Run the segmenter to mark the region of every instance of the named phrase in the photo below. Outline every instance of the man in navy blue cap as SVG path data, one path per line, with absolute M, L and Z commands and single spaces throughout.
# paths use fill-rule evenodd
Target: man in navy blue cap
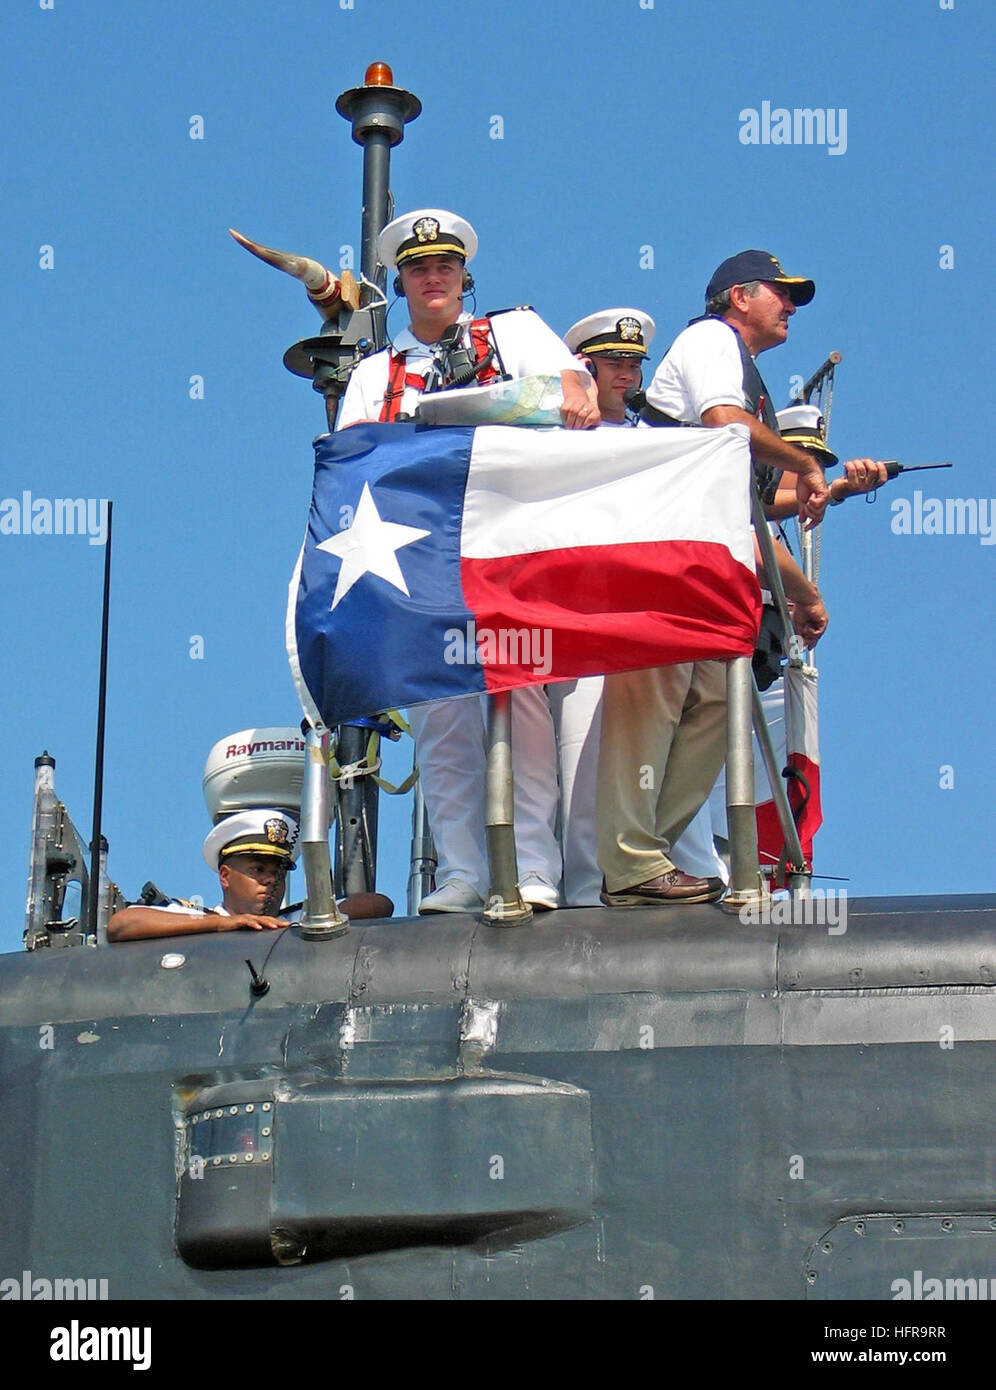
M 695 320 L 677 338 L 657 370 L 646 395 L 649 424 L 698 424 L 713 427 L 742 422 L 750 429 L 752 456 L 761 473 L 762 495 L 772 501 L 781 471 L 794 474 L 800 514 L 819 520 L 830 497 L 822 471 L 811 454 L 781 440 L 773 402 L 755 364 L 756 355 L 786 340 L 789 317 L 815 297 L 814 281 L 786 274 L 775 256 L 763 251 L 747 250 L 725 260 L 714 273 L 707 286 L 705 316 Z
M 717 876 L 697 877 L 677 869 L 669 851 L 705 802 L 724 761 L 726 736 L 726 665 L 721 661 L 701 661 L 606 677 L 599 768 L 599 862 L 606 880 L 601 901 L 612 906 L 710 902 L 722 895 L 723 883 Z M 748 426 L 753 457 L 772 496 L 782 469 L 795 475 L 799 513 L 819 520 L 829 497 L 822 470 L 812 455 L 781 440 L 771 398 L 753 363 L 755 355 L 785 340 L 789 318 L 816 293 L 812 280 L 787 275 L 775 257 L 763 251 L 745 251 L 721 263 L 706 290 L 706 314 L 682 332 L 661 363 L 647 392 L 643 419 L 654 425 Z M 816 640 L 827 620 L 816 590 L 799 574 L 812 592 L 810 614 L 800 603 L 800 626 L 813 619 L 809 640 Z
M 676 869 L 668 851 L 705 801 L 725 758 L 726 668 L 723 662 L 706 661 L 606 677 L 600 762 L 599 859 L 607 883 L 601 899 L 612 906 L 713 901 L 723 890 L 712 878 L 699 880 Z M 765 501 L 773 501 L 782 471 L 793 476 L 799 515 L 819 520 L 831 496 L 816 456 L 782 438 L 771 398 L 754 362 L 756 355 L 786 340 L 790 316 L 815 297 L 814 282 L 787 274 L 771 253 L 750 249 L 727 259 L 716 269 L 707 286 L 705 315 L 691 322 L 671 346 L 647 391 L 643 418 L 652 425 L 746 425 Z M 787 593 L 795 605 L 794 622 L 806 646 L 813 646 L 826 626 L 826 614 L 818 591 L 795 565 L 781 567 Z M 862 460 L 868 486 L 880 466 Z M 643 777 L 647 764 L 655 770 L 653 778 Z

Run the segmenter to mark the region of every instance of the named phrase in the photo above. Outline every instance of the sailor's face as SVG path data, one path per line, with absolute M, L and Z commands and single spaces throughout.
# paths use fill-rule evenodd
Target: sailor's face
M 597 389 L 599 406 L 618 409 L 624 406 L 624 393 L 629 390 L 639 388 L 642 380 L 642 359 L 637 357 L 614 357 L 610 355 L 600 354 L 593 359 L 597 366 Z
M 772 282 L 761 282 L 756 295 L 744 301 L 747 318 L 747 326 L 754 341 L 758 345 L 754 350 L 759 351 L 785 341 L 788 333 L 788 320 L 796 311 L 786 287 Z
M 447 324 L 454 321 L 461 311 L 463 264 L 455 255 L 428 255 L 403 265 L 399 272 L 405 296 L 413 313 L 422 316 L 445 318 Z
M 223 891 L 225 908 L 234 915 L 249 913 L 258 915 L 262 912 L 273 885 L 285 877 L 284 861 L 273 855 L 257 854 L 234 854 L 223 860 L 219 868 L 219 878 Z

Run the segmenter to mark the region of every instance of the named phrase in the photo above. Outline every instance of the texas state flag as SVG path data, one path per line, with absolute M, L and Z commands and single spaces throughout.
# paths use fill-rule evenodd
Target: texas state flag
M 574 431 L 503 426 L 428 428 L 411 424 L 364 424 L 317 439 L 315 481 L 306 537 L 290 588 L 287 623 L 288 655 L 305 715 L 328 726 L 395 707 L 600 673 L 752 653 L 761 612 L 749 518 L 750 449 L 745 427 Z

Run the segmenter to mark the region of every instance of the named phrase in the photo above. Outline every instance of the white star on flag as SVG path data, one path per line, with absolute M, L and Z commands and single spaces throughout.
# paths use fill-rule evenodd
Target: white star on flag
M 410 594 L 395 553 L 399 549 L 429 535 L 430 531 L 381 520 L 368 485 L 365 481 L 352 524 L 348 529 L 319 544 L 317 548 L 340 558 L 342 562 L 330 611 L 334 610 L 357 581 L 368 573 L 376 574 L 409 597 Z

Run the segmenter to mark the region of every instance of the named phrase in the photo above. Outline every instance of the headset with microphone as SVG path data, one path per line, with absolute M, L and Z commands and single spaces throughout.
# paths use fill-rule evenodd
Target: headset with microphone
M 623 402 L 626 409 L 631 415 L 638 416 L 646 400 L 645 390 L 641 388 L 629 388 L 623 392 Z M 593 358 L 588 357 L 583 359 L 592 378 L 597 381 L 597 367 Z
M 398 272 L 394 278 L 392 288 L 396 299 L 388 306 L 385 318 L 385 332 L 387 339 L 387 345 L 394 351 L 394 341 L 387 325 L 387 318 L 397 301 L 405 297 L 401 276 Z M 462 277 L 462 294 L 475 296 L 474 307 L 476 312 L 475 282 L 472 274 L 464 267 Z M 483 370 L 496 355 L 493 349 L 484 361 L 477 365 L 477 371 Z M 457 374 L 463 376 L 470 363 L 460 363 L 462 370 Z M 466 381 L 471 379 L 478 373 L 475 371 L 466 377 Z M 452 381 L 447 385 L 458 384 Z M 466 384 L 462 380 L 459 384 Z

